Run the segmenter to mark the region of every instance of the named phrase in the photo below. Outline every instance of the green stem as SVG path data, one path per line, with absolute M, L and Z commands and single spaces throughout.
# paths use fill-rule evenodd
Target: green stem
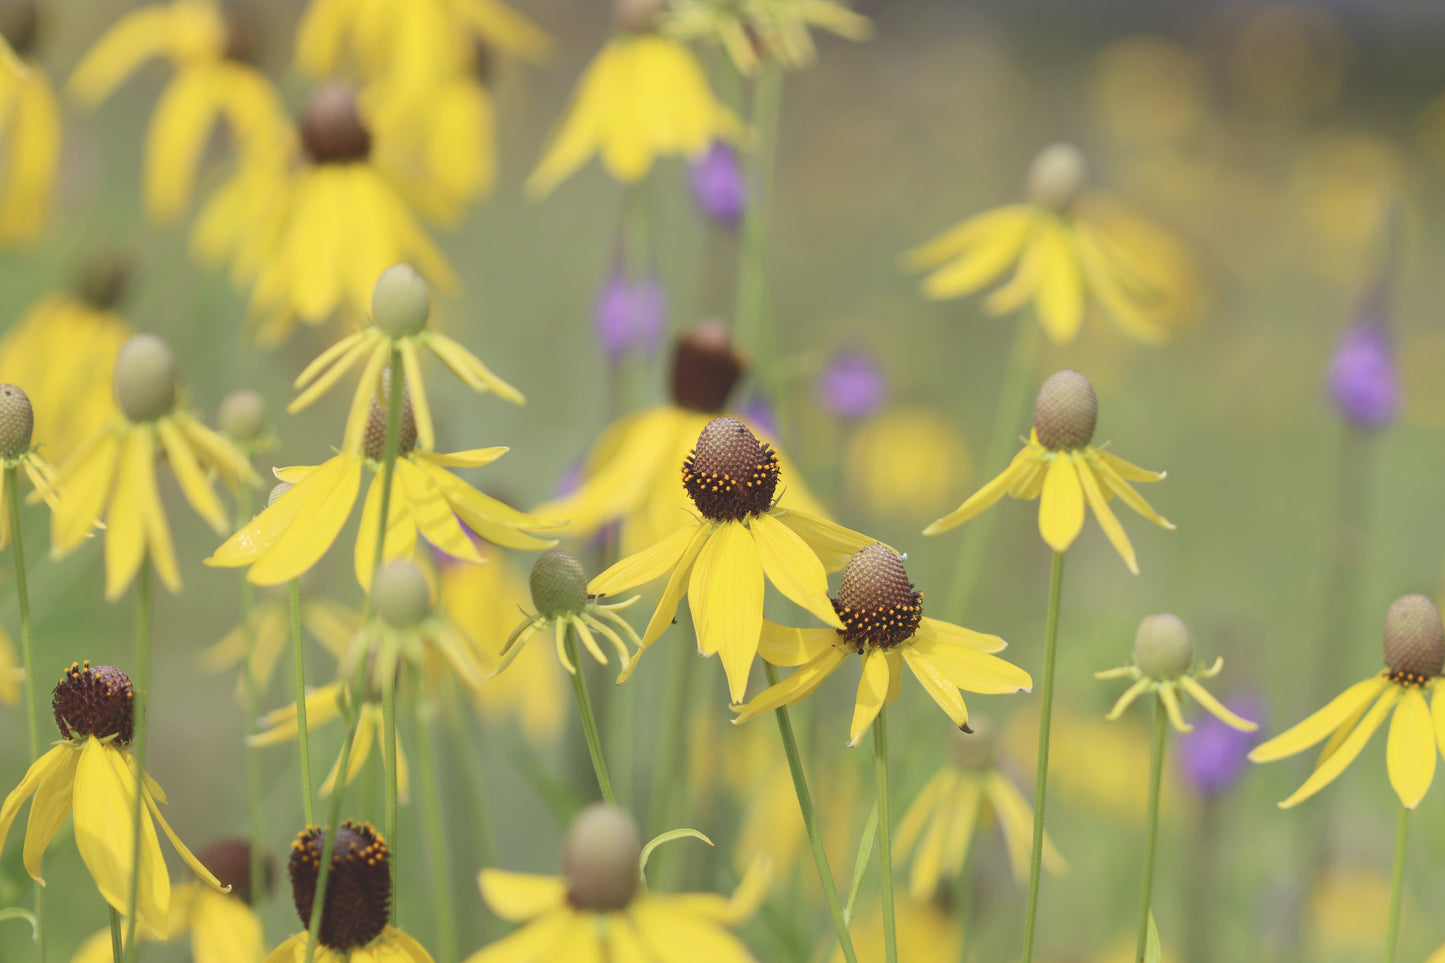
M 613 788 L 606 768 L 595 719 L 583 672 L 583 666 L 579 663 L 574 630 L 570 626 L 566 627 L 564 645 L 574 670 L 570 673 L 588 750 L 603 799 L 609 804 L 616 805 Z
M 688 724 L 689 696 L 695 658 L 689 645 L 674 646 L 664 692 L 665 700 L 661 717 L 665 722 L 658 736 L 653 767 L 654 776 L 648 811 L 649 824 L 655 834 L 673 825 L 670 810 L 678 780 L 661 777 L 667 773 L 685 772 L 686 754 L 685 736 Z
M 306 704 L 306 692 L 299 579 L 292 579 L 289 584 L 289 615 L 295 684 L 303 808 L 306 826 L 315 826 L 315 810 L 309 742 L 309 733 Z
M 1387 924 L 1384 963 L 1394 963 L 1401 919 L 1404 876 L 1404 867 L 1407 850 L 1409 809 L 1401 803 L 1399 811 L 1389 909 L 1389 918 Z
M 875 775 L 878 811 L 878 837 L 883 907 L 883 925 L 886 963 L 897 963 L 898 956 L 894 907 L 892 869 L 891 826 L 888 786 L 887 726 L 886 705 L 880 709 L 873 726 L 875 758 Z
M 780 113 L 783 75 L 780 67 L 770 62 L 762 65 L 754 83 L 752 113 L 755 146 L 749 158 L 747 175 L 748 199 L 741 227 L 742 245 L 734 308 L 735 326 L 735 343 L 739 349 L 755 358 L 769 357 L 763 345 L 767 262 L 767 218 L 775 160 Z
M 1040 325 L 1019 320 L 1016 325 L 995 408 L 995 420 L 982 465 L 988 471 L 1005 462 L 1019 434 L 1018 425 L 1026 410 L 1034 360 L 1040 340 Z M 944 617 L 962 618 L 979 579 L 984 558 L 992 543 L 989 536 L 997 513 L 986 512 L 971 521 L 962 534 L 944 610 Z
M 1145 844 L 1145 855 L 1140 898 L 1140 915 L 1135 955 L 1136 963 L 1143 963 L 1145 956 L 1152 896 L 1152 886 L 1157 847 L 1160 795 L 1169 724 L 1162 700 L 1155 698 Z
M 833 922 L 841 950 L 847 963 L 857 963 L 857 958 L 843 914 L 834 879 L 828 861 L 792 724 L 786 706 L 779 706 L 775 712 L 797 798 L 817 870 Z M 776 668 L 765 661 L 764 668 L 769 686 L 777 685 L 779 680 Z
M 955 911 L 960 924 L 960 963 L 968 963 L 972 952 L 974 937 L 974 918 L 973 847 L 970 846 L 956 880 L 955 895 Z
M 117 910 L 113 907 L 109 907 L 109 915 L 112 955 L 112 963 L 122 963 L 124 955 L 121 918 Z
M 250 879 L 258 882 L 264 879 L 264 789 L 259 746 L 252 745 L 249 737 L 245 745 L 245 760 L 249 835 L 248 858 Z M 240 584 L 240 603 L 245 652 L 242 674 L 246 714 L 245 731 L 248 737 L 256 735 L 259 730 L 261 694 L 254 666 L 255 636 L 255 587 L 243 577 Z M 252 517 L 251 489 L 242 487 L 237 506 L 237 528 L 244 526 Z
M 40 757 L 40 722 L 37 712 L 37 675 L 34 657 L 32 626 L 21 520 L 17 469 L 12 465 L 6 465 L 4 482 L 6 487 L 20 626 L 20 635 L 30 759 L 32 763 Z M 43 963 L 46 957 L 43 919 L 44 887 L 35 884 L 35 938 L 38 960 Z
M 392 901 L 391 914 L 393 924 L 399 919 L 400 895 L 397 885 L 398 862 L 395 843 L 398 831 L 398 811 L 399 781 L 397 771 L 396 695 L 395 672 L 390 670 L 382 678 L 383 737 L 382 746 L 385 780 L 385 832 L 391 857 L 389 861 L 392 890 Z
M 141 822 L 144 810 L 144 790 L 148 744 L 148 709 L 150 677 L 152 623 L 151 619 L 152 583 L 151 563 L 148 554 L 141 561 L 136 582 L 135 635 L 135 671 L 132 676 L 134 692 L 133 708 L 134 732 L 132 751 L 138 774 L 131 826 L 133 849 L 127 919 L 127 959 L 133 962 L 138 958 L 137 914 L 140 870 Z
M 421 770 L 424 816 L 433 877 L 432 897 L 435 901 L 440 963 L 455 963 L 457 956 L 457 944 L 455 930 L 455 915 L 449 876 L 446 835 L 442 801 L 442 787 L 436 760 L 435 736 L 436 712 L 433 704 L 414 698 L 415 702 L 415 728 L 419 761 Z
M 1035 789 L 1032 849 L 1022 963 L 1031 963 L 1033 957 L 1039 884 L 1041 878 L 1048 762 L 1055 667 L 1056 648 L 1064 554 L 1055 551 L 1052 562 L 1046 630 L 1044 671 L 1042 687 Z

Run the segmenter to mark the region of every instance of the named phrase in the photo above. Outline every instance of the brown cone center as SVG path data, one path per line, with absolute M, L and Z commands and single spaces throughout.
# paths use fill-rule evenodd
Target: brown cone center
M 127 674 L 113 666 L 92 667 L 88 660 L 82 663 L 73 662 L 53 691 L 52 704 L 55 721 L 63 737 L 68 740 L 89 736 L 104 738 L 113 736 L 119 745 L 130 745 L 134 734 L 134 688 Z
M 370 155 L 371 135 L 361 120 L 355 92 L 346 84 L 332 83 L 321 87 L 312 96 L 305 108 L 300 124 L 301 139 L 308 156 L 317 164 L 350 162 L 364 160 Z
M 344 952 L 367 945 L 382 933 L 388 923 L 391 897 L 389 854 L 385 841 L 370 824 L 346 820 L 337 832 L 320 926 L 319 942 L 329 949 Z M 288 867 L 296 910 L 303 925 L 309 926 L 325 837 L 324 829 L 311 827 L 299 834 L 292 844 Z
M 744 424 L 730 417 L 713 419 L 701 432 L 696 448 L 685 459 L 682 471 L 684 487 L 701 513 L 713 521 L 741 520 L 767 511 L 771 505 L 780 473 L 776 454 L 771 447 L 760 442 Z
M 915 591 L 900 557 L 885 545 L 875 544 L 859 551 L 848 561 L 838 595 L 833 599 L 834 608 L 846 627 L 841 634 L 861 655 L 867 647 L 891 649 L 906 641 L 915 634 L 922 618 L 922 593 Z

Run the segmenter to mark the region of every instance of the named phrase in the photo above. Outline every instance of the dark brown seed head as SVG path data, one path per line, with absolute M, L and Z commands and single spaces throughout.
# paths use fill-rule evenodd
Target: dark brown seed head
M 363 441 L 363 453 L 366 458 L 382 463 L 385 457 L 386 415 L 390 400 L 391 381 L 390 368 L 383 370 L 379 395 L 374 395 L 370 404 L 367 424 Z M 403 391 L 398 443 L 398 457 L 403 457 L 414 449 L 417 441 L 417 428 L 408 385 L 403 381 Z
M 391 896 L 389 855 L 385 841 L 370 824 L 346 820 L 337 832 L 319 932 L 319 944 L 336 951 L 344 952 L 364 946 L 380 935 L 388 923 Z M 309 926 L 326 831 L 319 827 L 308 827 L 293 840 L 288 866 L 295 907 L 303 926 Z
M 922 593 L 915 591 L 899 555 L 886 546 L 876 543 L 855 553 L 846 565 L 838 594 L 833 599 L 833 607 L 846 627 L 841 634 L 861 655 L 868 646 L 880 649 L 890 649 L 906 641 L 914 635 L 922 617 Z
M 613 7 L 614 22 L 622 29 L 633 32 L 649 32 L 656 29 L 659 17 L 666 9 L 666 0 L 614 0 Z
M 690 410 L 710 414 L 720 413 L 726 407 L 729 396 L 745 368 L 744 360 L 733 350 L 730 332 L 726 324 L 716 319 L 708 319 L 694 326 L 677 342 L 674 350 L 671 384 L 671 394 L 675 405 Z
M 118 745 L 130 745 L 134 732 L 134 689 L 128 676 L 121 670 L 112 666 L 92 667 L 88 660 L 82 663 L 73 662 L 53 691 L 52 702 L 54 719 L 63 737 L 69 741 L 91 735 L 97 738 L 113 737 Z
M 1440 613 L 1432 601 L 1424 595 L 1410 594 L 1399 598 L 1391 604 L 1384 619 L 1383 648 L 1390 679 L 1400 684 L 1422 686 L 1440 674 L 1445 664 L 1445 632 Z
M 224 4 L 223 10 L 226 29 L 226 44 L 223 54 L 225 60 L 255 66 L 259 64 L 265 33 L 263 18 L 254 1 L 248 2 L 231 1 Z
M 1050 376 L 1040 388 L 1034 410 L 1034 426 L 1039 442 L 1047 448 L 1056 451 L 1079 449 L 1089 444 L 1095 432 L 1098 407 L 1095 392 L 1089 380 L 1076 370 L 1064 369 Z
M 1188 671 L 1194 660 L 1192 637 L 1183 621 L 1176 615 L 1164 613 L 1144 617 L 1138 628 L 1133 647 L 1134 664 L 1145 677 L 1157 680 L 1174 679 Z
M 597 802 L 585 808 L 575 817 L 567 832 L 563 849 L 563 864 L 569 902 L 580 911 L 607 912 L 625 908 L 634 897 L 640 880 L 640 857 L 642 845 L 637 829 L 629 816 L 617 807 Z
M 742 422 L 730 417 L 719 417 L 710 422 L 701 432 L 695 450 L 685 458 L 682 471 L 684 487 L 701 513 L 713 521 L 739 520 L 765 512 L 770 507 L 780 474 L 776 454 L 771 447 L 760 442 Z
M 231 894 L 254 906 L 268 895 L 274 882 L 274 863 L 269 854 L 264 854 L 261 861 L 262 879 L 254 880 L 251 875 L 250 844 L 244 839 L 225 839 L 212 844 L 197 853 L 199 859 L 222 883 L 231 885 Z
M 540 616 L 551 618 L 579 613 L 586 608 L 588 601 L 586 574 L 579 560 L 569 553 L 555 549 L 542 552 L 535 561 L 530 577 L 531 596 Z
M 39 4 L 34 0 L 4 0 L 0 5 L 0 33 L 18 56 L 25 57 L 33 52 L 40 29 L 40 17 Z
M 34 421 L 33 409 L 26 393 L 16 385 L 0 384 L 0 458 L 9 459 L 17 458 L 31 448 Z
M 99 253 L 88 258 L 80 267 L 73 282 L 74 291 L 85 303 L 98 310 L 107 311 L 116 307 L 124 297 L 129 288 L 133 267 L 128 259 L 112 251 Z
M 360 117 L 355 90 L 343 82 L 327 82 L 313 93 L 304 110 L 300 124 L 301 139 L 306 152 L 314 163 L 344 163 L 365 160 L 370 154 L 371 136 Z

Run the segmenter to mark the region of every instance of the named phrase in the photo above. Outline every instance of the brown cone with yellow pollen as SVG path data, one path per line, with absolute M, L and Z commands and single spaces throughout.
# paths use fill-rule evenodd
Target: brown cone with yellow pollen
M 642 845 L 636 826 L 626 813 L 612 805 L 596 803 L 582 810 L 570 824 L 563 846 L 564 875 L 567 882 L 567 897 L 572 906 L 583 911 L 603 913 L 622 909 L 632 901 L 640 881 L 640 861 Z
M 1050 376 L 1039 389 L 1034 410 L 1034 426 L 1039 442 L 1050 450 L 1059 451 L 1079 449 L 1089 444 L 1095 432 L 1098 409 L 1097 399 L 1092 385 L 1084 374 L 1066 368 Z
M 776 452 L 771 447 L 760 442 L 742 422 L 727 416 L 713 419 L 700 433 L 696 447 L 685 459 L 682 472 L 684 487 L 701 513 L 712 521 L 740 520 L 768 511 L 780 476 Z
M 707 319 L 695 325 L 677 343 L 674 350 L 671 380 L 671 394 L 675 405 L 693 411 L 711 414 L 721 413 L 726 406 L 730 395 L 746 366 L 742 358 L 734 351 L 729 326 L 717 319 Z
M 113 666 L 92 667 L 88 660 L 84 662 L 73 662 L 53 691 L 52 704 L 55 721 L 63 737 L 68 740 L 91 736 L 101 739 L 113 737 L 116 743 L 123 746 L 131 744 L 134 734 L 134 688 L 127 674 Z
M 1409 594 L 1401 597 L 1391 604 L 1384 621 L 1383 647 L 1390 680 L 1403 685 L 1424 686 L 1445 668 L 1445 629 L 1439 611 L 1430 599 L 1421 594 Z
M 370 824 L 347 820 L 342 823 L 336 837 L 319 932 L 319 943 L 333 951 L 344 952 L 367 945 L 381 934 L 388 924 L 391 895 L 389 854 L 385 841 Z M 303 926 L 310 924 L 326 831 L 318 826 L 300 832 L 292 843 L 288 869 L 292 884 L 294 904 Z
M 314 92 L 306 105 L 300 123 L 301 140 L 307 154 L 315 164 L 344 163 L 366 160 L 371 148 L 371 135 L 361 119 L 355 90 L 349 85 L 341 82 L 333 82 L 322 85 Z
M 845 567 L 841 585 L 832 605 L 845 626 L 842 637 L 861 654 L 869 647 L 884 649 L 894 648 L 914 635 L 922 618 L 922 593 L 915 591 L 899 555 L 879 542 L 855 553 Z

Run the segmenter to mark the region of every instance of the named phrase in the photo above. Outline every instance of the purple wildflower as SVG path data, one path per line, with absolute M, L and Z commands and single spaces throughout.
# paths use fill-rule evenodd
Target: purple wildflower
M 1389 329 L 1371 313 L 1346 329 L 1331 359 L 1328 374 L 1328 392 L 1341 416 L 1358 429 L 1377 429 L 1387 425 L 1396 417 L 1401 401 L 1400 384 L 1393 349 L 1393 340 Z
M 778 439 L 779 427 L 775 412 L 772 406 L 762 394 L 753 392 L 740 407 L 738 413 L 748 426 L 761 436 L 773 439 Z
M 1207 713 L 1194 727 L 1192 732 L 1181 735 L 1179 741 L 1179 756 L 1181 771 L 1186 781 L 1199 796 L 1209 797 L 1221 795 L 1236 783 L 1248 765 L 1247 755 L 1258 741 L 1258 732 L 1242 732 Z M 1226 705 L 1233 712 L 1251 720 L 1261 720 L 1264 707 L 1255 699 L 1245 697 L 1226 701 Z
M 872 414 L 883 404 L 888 392 L 887 381 L 870 355 L 858 350 L 846 350 L 837 354 L 820 375 L 815 386 L 816 397 L 820 405 L 836 417 L 847 420 L 860 420 Z
M 641 350 L 649 354 L 656 351 L 664 329 L 667 309 L 666 295 L 656 278 L 651 277 L 631 282 L 621 268 L 615 268 L 604 282 L 594 302 L 593 321 L 600 343 L 610 360 L 615 363 L 628 351 Z
M 708 151 L 691 163 L 691 186 L 694 199 L 703 214 L 720 226 L 732 228 L 737 226 L 745 209 L 747 200 L 747 186 L 745 176 L 736 151 L 722 141 L 715 141 Z

